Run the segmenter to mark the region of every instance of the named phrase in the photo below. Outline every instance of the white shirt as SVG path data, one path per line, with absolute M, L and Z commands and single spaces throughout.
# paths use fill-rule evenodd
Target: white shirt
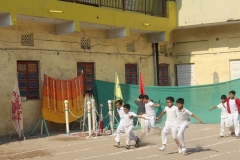
M 227 118 L 228 116 L 227 106 L 226 101 L 224 104 L 220 103 L 220 104 L 216 106 L 220 109 L 221 109 L 221 118 Z
M 188 110 L 184 108 L 183 108 L 181 113 L 178 108 L 176 111 L 177 119 L 177 123 L 179 124 L 186 123 L 184 122 L 190 123 L 188 119 L 188 117 L 192 115 L 192 113 Z
M 146 115 L 149 116 L 155 116 L 156 115 L 154 109 L 153 103 L 154 105 L 154 103 L 150 101 L 151 102 L 146 103 L 145 105 Z
M 121 105 L 120 109 L 117 109 L 120 119 L 120 120 L 124 120 L 124 116 L 125 112 L 124 114 L 124 109 Z
M 177 110 L 179 109 L 175 106 L 170 107 L 166 106 L 164 110 L 164 111 L 167 115 L 165 124 L 166 123 L 167 124 L 172 124 L 172 125 L 176 124 L 177 119 L 176 114 L 176 110 Z
M 234 99 L 230 99 L 229 102 L 231 113 L 234 112 L 238 112 L 238 109 L 236 104 L 236 100 Z
M 133 118 L 130 118 L 130 116 L 136 117 L 137 115 L 133 112 L 130 112 L 126 113 L 128 114 L 124 113 L 124 121 L 125 127 L 127 127 L 131 125 L 133 125 Z

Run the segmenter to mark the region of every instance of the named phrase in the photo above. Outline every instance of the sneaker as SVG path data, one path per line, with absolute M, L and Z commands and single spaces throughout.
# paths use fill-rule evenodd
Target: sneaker
M 178 147 L 178 153 L 182 153 L 182 148 L 180 147 Z
M 181 151 L 183 151 L 181 152 L 185 154 L 186 150 L 186 149 L 184 146 Z
M 120 142 L 116 142 L 118 143 L 114 145 L 115 147 L 120 148 Z
M 231 132 L 230 136 L 234 136 L 235 134 L 235 132 Z
M 166 146 L 163 145 L 161 148 L 158 149 L 161 151 L 165 151 L 166 150 Z
M 138 147 L 140 142 L 140 139 L 138 137 L 136 141 L 135 147 Z
M 130 149 L 130 145 L 126 145 L 125 147 L 126 149 Z

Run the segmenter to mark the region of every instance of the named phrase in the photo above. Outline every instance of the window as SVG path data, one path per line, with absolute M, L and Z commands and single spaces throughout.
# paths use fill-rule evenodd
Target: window
M 240 60 L 232 60 L 234 61 L 230 61 L 230 66 L 231 76 L 231 80 L 237 79 L 240 78 Z
M 138 84 L 137 82 L 138 78 L 137 69 L 137 65 L 135 64 L 125 64 L 125 76 L 126 84 Z
M 194 70 L 195 70 L 194 64 L 182 64 L 180 65 L 176 65 L 177 71 L 177 85 L 180 86 L 191 86 L 195 85 L 195 74 Z
M 169 70 L 169 65 L 165 64 L 160 64 L 159 67 L 159 86 L 169 86 L 169 74 L 168 76 Z
M 92 91 L 94 86 L 94 63 L 80 62 L 78 62 L 77 65 L 77 75 L 81 75 L 83 72 L 83 80 L 85 91 Z
M 17 61 L 17 62 L 18 82 L 20 94 L 21 97 L 26 97 L 26 99 L 34 99 L 39 98 L 39 77 L 38 66 L 38 62 L 36 61 Z

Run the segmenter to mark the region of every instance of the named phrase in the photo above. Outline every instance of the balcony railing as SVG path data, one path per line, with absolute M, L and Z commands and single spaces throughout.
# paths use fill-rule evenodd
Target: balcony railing
M 83 4 L 90 5 L 98 7 L 106 7 L 120 9 L 124 11 L 126 10 L 143 13 L 147 15 L 157 16 L 162 17 L 166 17 L 166 0 L 63 0 L 61 1 L 73 2 Z

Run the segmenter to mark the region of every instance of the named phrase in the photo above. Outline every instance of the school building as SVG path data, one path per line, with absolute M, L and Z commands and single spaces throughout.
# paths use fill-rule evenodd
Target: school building
M 238 2 L 231 0 L 227 1 L 221 0 L 206 1 L 198 0 L 113 0 L 34 0 L 30 2 L 26 0 L 11 1 L 7 0 L 0 0 L 0 66 L 1 87 L 0 135 L 6 135 L 14 132 L 11 120 L 11 96 L 15 79 L 17 73 L 22 100 L 25 131 L 31 131 L 41 116 L 42 92 L 44 73 L 56 79 L 70 79 L 80 74 L 84 75 L 84 82 L 87 90 L 93 90 L 94 79 L 114 82 L 114 73 L 117 72 L 121 83 L 138 84 L 138 73 L 142 72 L 145 85 L 173 86 L 177 85 L 183 86 L 209 84 L 227 81 L 240 77 L 240 14 L 238 10 Z

